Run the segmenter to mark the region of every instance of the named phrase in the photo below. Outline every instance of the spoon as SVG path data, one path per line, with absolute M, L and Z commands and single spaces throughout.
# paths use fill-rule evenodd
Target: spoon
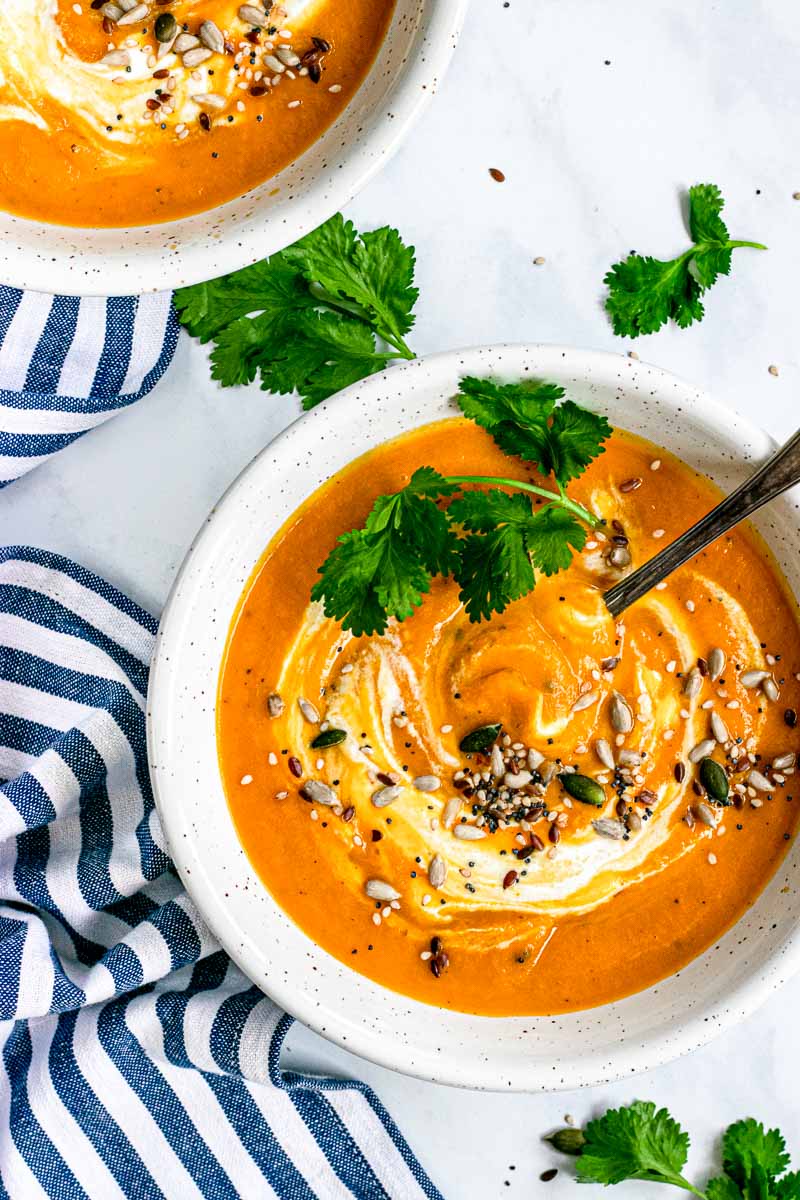
M 603 598 L 610 613 L 615 618 L 678 568 L 731 528 L 800 481 L 800 429 L 744 482 L 694 525 L 651 559 L 605 592 Z

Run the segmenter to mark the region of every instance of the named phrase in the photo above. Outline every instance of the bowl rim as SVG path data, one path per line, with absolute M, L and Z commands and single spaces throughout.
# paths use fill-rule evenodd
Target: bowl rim
M 782 983 L 800 970 L 800 925 L 794 929 L 787 948 L 775 947 L 764 964 L 749 969 L 727 992 L 724 1007 L 714 1007 L 709 1001 L 688 1014 L 678 1029 L 665 1028 L 638 1043 L 618 1041 L 613 1063 L 599 1053 L 577 1054 L 562 1077 L 500 1077 L 488 1056 L 456 1058 L 428 1053 L 410 1063 L 403 1060 L 403 1045 L 379 1037 L 350 1016 L 323 1007 L 316 998 L 285 982 L 277 973 L 264 986 L 261 968 L 255 968 L 236 920 L 177 854 L 171 855 L 189 895 L 231 958 L 273 1001 L 324 1038 L 380 1066 L 429 1081 L 477 1090 L 547 1092 L 599 1085 L 660 1066 L 702 1046 L 755 1011 Z M 331 436 L 346 426 L 360 406 L 363 391 L 391 378 L 395 398 L 403 378 L 423 371 L 432 387 L 439 375 L 480 370 L 480 356 L 521 355 L 546 361 L 617 388 L 621 377 L 658 377 L 667 403 L 676 403 L 690 391 L 703 404 L 703 417 L 719 428 L 734 424 L 761 456 L 776 446 L 774 439 L 738 413 L 669 371 L 616 353 L 549 344 L 503 343 L 446 351 L 396 365 L 355 384 L 294 421 L 256 455 L 225 491 L 189 548 L 173 584 L 162 614 L 152 660 L 147 703 L 148 755 L 153 792 L 168 847 L 186 847 L 190 829 L 168 802 L 162 771 L 156 769 L 158 731 L 168 705 L 173 665 L 169 660 L 173 637 L 186 621 L 184 583 L 196 556 L 211 541 L 264 459 L 294 435 L 299 424 L 321 421 Z M 428 1011 L 458 1018 L 465 1014 L 412 1001 Z M 625 1003 L 626 999 L 580 1012 L 592 1015 Z M 262 884 L 272 906 L 291 919 Z M 364 983 L 387 990 L 342 964 Z M 490 1023 L 518 1018 L 473 1017 Z M 670 387 L 678 390 L 678 401 L 666 398 Z M 715 948 L 710 947 L 691 962 L 699 962 Z M 340 961 L 320 950 L 336 965 Z M 363 445 L 353 459 L 366 452 Z M 652 987 L 631 998 L 652 992 Z M 302 929 L 303 938 L 315 945 Z
M 228 205 L 239 203 L 259 188 L 255 188 L 215 207 L 171 221 L 132 227 L 80 227 L 38 221 L 2 211 L 0 217 L 23 230 L 41 230 L 73 239 L 78 245 L 14 248 L 14 253 L 6 257 L 2 247 L 13 243 L 12 235 L 0 239 L 0 284 L 53 295 L 113 297 L 163 291 L 201 283 L 255 263 L 294 243 L 346 206 L 391 159 L 432 101 L 455 52 L 470 0 L 419 0 L 419 18 L 411 53 L 370 115 L 357 144 L 352 142 L 341 153 L 341 158 L 309 183 L 300 202 L 284 209 L 243 234 L 238 223 L 208 229 L 201 244 L 166 253 L 167 242 L 179 241 L 181 230 L 189 221 L 223 213 Z M 80 239 L 87 234 L 114 237 L 123 247 L 127 239 L 153 232 L 153 250 L 143 250 L 140 243 L 130 259 L 110 262 L 103 247 L 80 248 Z M 380 58 L 380 48 L 377 59 L 338 119 L 319 136 L 326 137 L 346 118 Z M 257 187 L 279 180 L 284 171 L 295 167 L 318 143 L 318 138 L 295 160 Z

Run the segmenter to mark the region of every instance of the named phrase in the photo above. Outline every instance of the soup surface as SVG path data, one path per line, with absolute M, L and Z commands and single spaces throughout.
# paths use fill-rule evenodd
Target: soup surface
M 2 0 L 0 7 L 0 209 L 56 224 L 83 226 L 125 226 L 170 220 L 212 208 L 271 178 L 316 140 L 347 104 L 369 68 L 387 28 L 394 0 L 291 0 L 243 5 L 227 0 L 124 0 L 96 5 L 89 0 Z
M 453 581 L 439 578 L 415 615 L 379 636 L 354 638 L 308 600 L 317 570 L 341 532 L 362 523 L 376 496 L 403 488 L 416 465 L 430 464 L 445 474 L 481 473 L 535 480 L 535 474 L 501 453 L 484 431 L 461 419 L 429 425 L 373 450 L 319 489 L 273 539 L 243 598 L 231 632 L 218 695 L 218 744 L 225 789 L 241 840 L 257 871 L 278 902 L 315 942 L 356 970 L 398 992 L 453 1009 L 486 1014 L 535 1014 L 589 1007 L 633 993 L 680 969 L 717 939 L 746 909 L 779 866 L 795 829 L 800 801 L 794 776 L 800 660 L 797 611 L 766 549 L 746 527 L 731 532 L 614 623 L 600 595 L 611 584 L 611 539 L 627 539 L 636 566 L 718 502 L 715 486 L 654 445 L 616 430 L 603 453 L 570 489 L 570 495 L 607 519 L 607 535 L 593 535 L 571 566 L 486 623 L 469 624 Z M 699 783 L 696 748 L 703 742 L 731 781 L 727 806 L 713 805 Z M 602 808 L 571 799 L 557 777 L 567 767 L 592 778 L 602 791 Z M 458 747 L 465 734 L 491 723 L 503 723 L 493 751 L 467 754 Z M 299 789 L 311 778 L 336 791 L 336 806 L 308 802 Z M 309 743 L 329 726 L 347 732 L 342 743 L 315 751 Z M 504 786 L 513 799 L 498 816 L 492 797 Z M 397 799 L 383 808 L 383 790 L 398 782 Z

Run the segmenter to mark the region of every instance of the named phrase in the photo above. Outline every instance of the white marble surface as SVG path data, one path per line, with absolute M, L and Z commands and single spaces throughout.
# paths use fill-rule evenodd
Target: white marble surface
M 636 344 L 638 354 L 707 388 L 781 437 L 796 425 L 798 408 L 797 269 L 800 259 L 800 166 L 800 90 L 796 84 L 800 32 L 794 0 L 753 0 L 749 3 L 605 0 L 474 0 L 459 52 L 435 104 L 397 158 L 349 209 L 361 227 L 392 222 L 418 247 L 421 296 L 413 345 L 419 353 L 488 341 L 553 341 L 624 351 L 630 346 L 614 337 L 601 307 L 603 271 L 632 247 L 666 257 L 684 245 L 678 194 L 691 182 L 716 181 L 726 195 L 731 235 L 765 241 L 770 253 L 738 251 L 732 276 L 710 294 L 706 321 L 689 331 L 665 330 Z M 0 539 L 54 548 L 82 560 L 157 613 L 191 537 L 215 499 L 258 449 L 298 412 L 293 400 L 265 398 L 256 388 L 222 393 L 210 382 L 202 348 L 183 339 L 169 374 L 151 395 L 0 496 Z M 553 1163 L 538 1136 L 568 1111 L 580 1119 L 609 1103 L 642 1097 L 668 1105 L 693 1132 L 692 1163 L 701 1179 L 724 1123 L 749 1113 L 782 1125 L 800 1160 L 800 1031 L 800 978 L 742 1026 L 690 1057 L 641 1077 L 579 1094 L 524 1097 L 449 1091 L 372 1068 L 299 1028 L 290 1036 L 292 1064 L 359 1075 L 373 1084 L 448 1200 L 573 1195 L 568 1167 L 552 1184 L 539 1184 L 538 1173 Z M 664 1193 L 637 1183 L 619 1193 L 644 1197 Z M 506 172 L 502 186 L 488 178 L 490 165 Z

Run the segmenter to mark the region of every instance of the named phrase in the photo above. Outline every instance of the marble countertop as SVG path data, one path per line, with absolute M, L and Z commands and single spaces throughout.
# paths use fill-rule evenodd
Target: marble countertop
M 655 0 L 637 7 L 624 0 L 474 0 L 457 56 L 434 104 L 395 159 L 347 210 L 361 228 L 393 223 L 417 246 L 421 295 L 412 345 L 420 353 L 495 340 L 558 342 L 625 352 L 631 345 L 614 337 L 602 308 L 602 278 L 609 265 L 633 248 L 668 258 L 684 246 L 680 193 L 691 183 L 711 181 L 722 187 L 732 236 L 764 241 L 770 252 L 737 251 L 732 275 L 709 294 L 706 320 L 690 330 L 666 329 L 635 344 L 638 355 L 694 381 L 782 438 L 797 424 L 799 372 L 795 286 L 800 232 L 800 167 L 791 173 L 800 131 L 800 27 L 792 0 L 762 0 L 749 4 Z M 210 382 L 204 349 L 182 337 L 172 368 L 152 394 L 1 494 L 0 539 L 61 550 L 108 578 L 157 614 L 188 544 L 214 501 L 252 456 L 298 413 L 294 400 L 266 397 L 255 388 L 223 392 Z M 538 1137 L 570 1111 L 579 1121 L 610 1103 L 644 1097 L 668 1106 L 693 1133 L 692 1166 L 701 1180 L 724 1124 L 749 1113 L 782 1127 L 800 1158 L 800 1021 L 800 983 L 797 978 L 743 1024 L 692 1056 L 638 1078 L 579 1093 L 526 1097 L 449 1090 L 372 1067 L 296 1026 L 288 1051 L 292 1066 L 361 1076 L 374 1086 L 448 1200 L 573 1195 L 568 1165 L 553 1183 L 538 1183 L 538 1173 L 555 1163 Z M 619 1195 L 659 1196 L 664 1189 L 632 1184 Z M 502 185 L 489 178 L 490 166 L 506 173 Z

